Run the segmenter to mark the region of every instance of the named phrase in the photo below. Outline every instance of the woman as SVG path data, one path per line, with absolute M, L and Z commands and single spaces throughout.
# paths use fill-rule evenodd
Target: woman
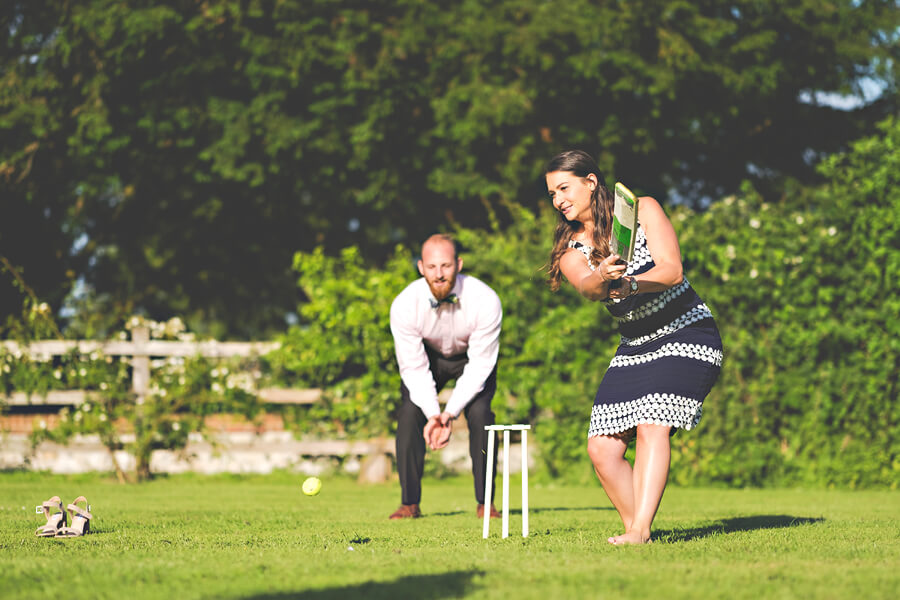
M 649 543 L 652 524 L 666 484 L 670 461 L 669 437 L 678 428 L 689 430 L 700 421 L 703 401 L 719 374 L 723 348 L 712 314 L 683 276 L 679 247 L 675 231 L 656 199 L 640 197 L 635 249 L 632 261 L 626 264 L 610 250 L 614 201 L 593 158 L 582 151 L 567 151 L 551 159 L 544 174 L 552 203 L 560 214 L 550 261 L 550 285 L 555 292 L 564 276 L 586 299 L 603 301 L 620 328 L 621 341 L 595 396 L 588 434 L 588 452 L 598 478 L 622 519 L 626 533 L 607 539 L 612 544 Z M 634 467 L 623 457 L 630 440 L 636 439 Z

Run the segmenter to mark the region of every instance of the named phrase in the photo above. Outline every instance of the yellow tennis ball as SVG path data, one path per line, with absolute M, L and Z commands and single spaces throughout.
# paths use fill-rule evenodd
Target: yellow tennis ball
M 302 486 L 302 490 L 305 495 L 312 496 L 316 495 L 321 491 L 322 483 L 320 479 L 316 477 L 309 477 L 303 482 Z

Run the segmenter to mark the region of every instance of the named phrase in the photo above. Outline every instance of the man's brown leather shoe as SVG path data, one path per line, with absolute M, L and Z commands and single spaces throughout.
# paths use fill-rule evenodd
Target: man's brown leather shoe
M 418 503 L 409 505 L 401 504 L 399 508 L 395 512 L 390 515 L 389 519 L 393 520 L 407 518 L 419 518 L 421 514 Z
M 491 504 L 490 509 L 490 518 L 501 518 L 501 514 L 497 511 L 493 504 Z M 484 504 L 478 504 L 477 509 L 477 517 L 483 520 L 484 514 Z

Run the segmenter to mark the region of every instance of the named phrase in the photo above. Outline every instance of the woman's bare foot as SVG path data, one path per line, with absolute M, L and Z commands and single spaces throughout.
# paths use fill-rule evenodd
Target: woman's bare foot
M 642 544 L 651 543 L 650 534 L 644 535 L 638 531 L 632 531 L 618 536 L 608 538 L 608 543 L 615 545 L 619 545 Z

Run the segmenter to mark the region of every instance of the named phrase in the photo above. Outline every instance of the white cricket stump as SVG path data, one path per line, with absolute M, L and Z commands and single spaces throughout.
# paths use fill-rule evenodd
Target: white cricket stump
M 495 432 L 503 431 L 503 472 L 502 505 L 502 538 L 507 538 L 509 534 L 509 449 L 510 431 L 521 431 L 522 495 L 522 537 L 528 537 L 528 473 L 527 432 L 532 426 L 521 424 L 512 425 L 494 425 L 484 426 L 488 433 L 485 490 L 485 504 L 483 530 L 483 538 L 488 538 L 490 525 L 490 511 L 493 476 L 493 457 L 495 441 Z

